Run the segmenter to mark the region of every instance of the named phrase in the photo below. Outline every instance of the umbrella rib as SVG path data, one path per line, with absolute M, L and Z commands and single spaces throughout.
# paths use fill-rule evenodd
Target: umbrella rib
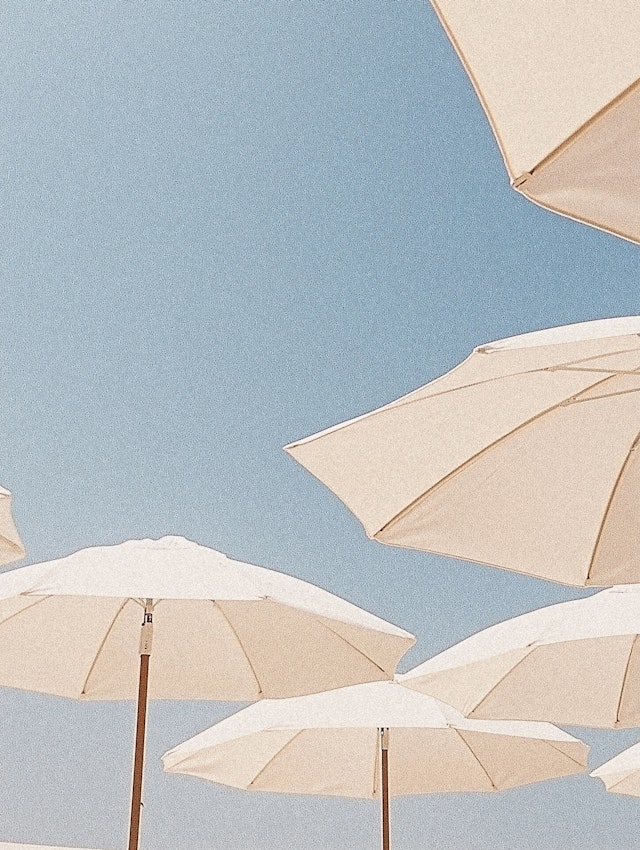
M 576 759 L 572 756 L 566 753 L 552 742 L 546 739 L 545 743 L 550 747 L 561 754 L 561 755 L 580 767 L 585 768 L 586 766 L 584 763 Z
M 96 652 L 95 653 L 81 690 L 81 695 L 85 694 L 85 690 L 89 679 L 97 663 L 98 658 L 114 626 L 116 621 L 129 599 L 127 598 L 120 605 L 107 629 L 103 638 Z
M 620 689 L 620 693 L 616 709 L 615 722 L 616 726 L 620 721 L 620 712 L 624 695 L 624 693 L 634 649 L 638 640 L 638 635 L 636 634 L 633 639 L 627 660 Z
M 494 782 L 491 776 L 480 760 L 476 755 L 469 743 L 466 740 L 461 730 L 454 727 L 450 727 L 457 734 L 469 751 L 484 773 L 491 784 L 493 790 L 497 791 L 499 788 Z
M 633 453 L 637 446 L 640 439 L 640 432 L 638 432 L 633 440 L 615 481 L 605 508 L 602 519 L 594 545 L 586 576 L 585 583 L 589 581 L 604 531 L 615 497 Z
M 322 619 L 315 620 L 325 627 L 329 631 L 341 640 L 357 653 L 363 657 L 387 677 L 387 680 L 391 680 L 393 677 L 389 676 L 387 672 L 381 666 L 362 650 L 337 632 L 326 622 Z
M 0 621 L 0 626 L 2 626 L 9 621 L 25 612 L 30 610 L 37 605 L 42 603 L 51 598 L 48 594 L 47 596 L 41 596 L 35 597 L 35 601 L 31 604 L 24 608 L 22 608 L 5 618 Z M 29 596 L 26 594 L 20 594 L 19 596 L 23 598 L 34 598 Z
M 296 731 L 292 738 L 291 738 L 273 755 L 267 761 L 258 772 L 247 786 L 247 790 L 250 790 L 254 784 L 259 778 L 278 757 L 305 731 L 304 729 Z M 270 730 L 273 731 L 281 731 L 279 730 Z
M 218 601 L 214 599 L 215 600 L 211 600 L 212 604 L 222 615 L 228 626 L 235 638 L 250 668 L 258 687 L 258 692 L 261 696 L 264 692 L 258 676 L 249 655 L 243 646 L 242 641 L 238 633 Z
M 469 457 L 424 492 L 419 495 L 383 525 L 378 531 L 374 533 L 373 537 L 389 530 L 428 497 L 491 450 L 540 419 L 567 404 L 569 400 L 574 401 L 579 400 L 580 396 L 607 382 L 616 376 L 609 376 L 598 381 L 567 399 L 563 399 L 519 424 Z
M 529 651 L 515 664 L 501 676 L 498 680 L 482 697 L 469 714 L 469 716 L 475 713 L 490 696 L 515 669 L 525 661 L 526 661 L 533 652 L 535 648 L 534 646 L 528 646 Z
M 615 109 L 629 96 L 635 92 L 640 86 L 640 78 L 638 78 L 611 100 L 606 105 L 593 115 L 568 137 L 541 160 L 528 172 L 528 176 L 533 176 L 535 172 L 545 167 L 550 164 L 578 140 L 581 136 L 610 112 Z M 517 183 L 522 178 L 518 177 L 513 183 Z

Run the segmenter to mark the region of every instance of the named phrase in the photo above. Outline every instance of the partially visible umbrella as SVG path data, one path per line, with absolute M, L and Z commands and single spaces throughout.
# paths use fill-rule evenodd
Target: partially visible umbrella
M 25 551 L 20 539 L 12 517 L 11 506 L 11 493 L 0 486 L 0 565 L 7 564 L 20 559 L 24 557 Z
M 392 678 L 399 659 L 416 640 L 410 634 L 317 587 L 293 577 L 230 559 L 218 552 L 179 537 L 165 537 L 159 540 L 133 540 L 114 546 L 93 547 L 54 561 L 32 565 L 0 575 L 0 685 L 84 699 L 139 699 L 129 847 L 134 850 L 138 841 L 147 697 L 169 699 L 252 700 L 313 692 L 354 682 Z M 154 665 L 149 677 L 152 637 Z
M 481 4 L 474 0 L 431 0 L 434 7 L 470 77 L 498 141 L 513 187 L 532 201 L 551 210 L 640 243 L 640 8 L 636 0 L 611 0 L 587 3 L 561 3 L 554 0 L 505 0 Z
M 573 585 L 610 585 L 640 581 L 640 356 L 640 316 L 589 322 L 521 335 L 480 346 L 457 368 L 389 405 L 286 446 L 287 451 L 334 492 L 360 520 L 369 536 L 381 542 L 458 557 Z
M 482 630 L 398 677 L 403 685 L 446 701 L 469 717 L 544 720 L 563 725 L 614 728 L 640 726 L 640 585 L 612 587 L 587 598 L 557 604 L 533 611 Z
M 640 796 L 640 744 L 636 744 L 622 752 L 592 772 L 589 776 L 601 779 L 609 792 L 635 796 Z
M 86 850 L 86 848 L 68 847 L 46 845 L 36 844 L 38 845 L 33 844 L 11 843 L 0 842 L 0 850 Z
M 330 795 L 382 799 L 383 849 L 389 850 L 388 796 L 455 791 L 495 791 L 583 771 L 586 767 L 588 746 L 549 724 L 468 721 L 456 710 L 434 699 L 412 692 L 393 681 L 359 685 L 301 698 L 262 701 L 235 714 L 166 753 L 162 759 L 166 772 L 188 774 L 246 790 Z

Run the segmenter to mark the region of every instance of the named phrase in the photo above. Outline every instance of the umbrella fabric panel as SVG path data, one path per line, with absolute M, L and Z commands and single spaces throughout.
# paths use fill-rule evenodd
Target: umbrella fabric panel
M 624 98 L 595 121 L 548 161 L 544 162 L 517 185 L 517 190 L 533 201 L 547 208 L 635 241 L 640 237 L 640 85 L 636 85 Z
M 505 0 L 479 4 L 473 0 L 431 0 L 476 88 L 502 149 L 510 175 L 514 179 L 529 171 L 640 76 L 640 57 L 637 47 L 640 40 L 640 11 L 635 0 L 612 0 L 606 3 L 569 4 L 548 0 L 540 0 L 533 11 L 530 0 Z
M 247 700 L 326 690 L 343 684 L 345 668 L 355 680 L 372 681 L 390 677 L 409 642 L 387 646 L 384 634 L 330 621 L 269 600 L 214 603 L 209 600 L 161 600 L 154 606 L 154 636 L 149 681 L 149 698 Z M 6 686 L 28 689 L 81 699 L 129 699 L 137 696 L 140 628 L 144 609 L 140 601 L 107 597 L 29 596 L 0 601 L 0 683 Z M 312 662 L 308 646 L 314 647 Z
M 589 776 L 601 779 L 608 791 L 615 793 L 628 794 L 634 796 L 640 796 L 640 743 L 628 748 L 592 772 Z
M 615 584 L 625 580 L 637 565 L 632 553 L 640 548 L 638 526 L 631 508 L 639 499 L 634 493 L 631 506 L 618 499 L 608 509 L 622 471 L 633 472 L 636 463 L 626 464 L 640 431 L 640 378 L 625 375 L 612 377 L 597 389 L 601 396 L 588 391 L 513 431 L 484 454 L 471 458 L 431 492 L 409 506 L 376 535 L 382 542 L 448 554 L 572 584 Z M 617 515 L 617 532 L 625 534 L 628 557 L 623 561 L 595 557 L 596 545 L 608 519 Z M 622 555 L 623 545 L 613 543 Z

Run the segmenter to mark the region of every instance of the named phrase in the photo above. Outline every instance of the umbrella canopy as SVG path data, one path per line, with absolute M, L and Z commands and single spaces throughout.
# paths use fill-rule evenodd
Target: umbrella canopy
M 38 845 L 31 844 L 11 843 L 0 842 L 0 850 L 86 850 L 83 848 L 55 846 L 36 844 Z
M 263 697 L 307 693 L 352 682 L 391 678 L 398 660 L 415 641 L 411 635 L 329 593 L 296 578 L 227 558 L 222 554 L 179 537 L 165 537 L 159 540 L 133 540 L 114 546 L 91 547 L 64 558 L 11 571 L 0 576 L 0 684 L 81 699 L 139 698 L 129 850 L 137 848 L 140 807 L 147 698 L 254 700 Z M 153 644 L 154 664 L 149 681 L 149 661 Z
M 0 486 L 0 565 L 7 564 L 20 559 L 24 557 L 25 551 L 21 542 L 13 520 L 11 509 L 11 493 Z
M 440 378 L 386 406 L 287 446 L 286 450 L 333 491 L 355 513 L 370 537 L 385 543 L 450 555 L 574 585 L 608 585 L 640 581 L 640 453 L 635 451 L 640 437 L 640 316 L 595 321 L 526 334 L 477 347 L 462 364 Z
M 252 701 L 264 697 L 281 697 L 333 688 L 352 682 L 392 678 L 398 661 L 416 640 L 412 635 L 309 583 L 275 571 L 229 559 L 221 553 L 179 537 L 165 537 L 159 540 L 134 540 L 112 546 L 90 547 L 64 558 L 20 568 L 0 575 L 0 685 L 83 699 L 134 699 L 138 689 L 138 648 L 145 600 L 150 599 L 153 616 L 153 673 L 149 682 L 149 698 Z
M 630 585 L 610 588 L 588 598 L 552 605 L 503 622 L 475 634 L 397 678 L 406 686 L 449 702 L 467 716 L 478 718 L 507 718 L 527 720 L 545 720 L 564 725 L 608 728 L 640 726 L 640 586 Z
M 605 786 L 607 791 L 634 796 L 640 796 L 640 744 L 636 744 L 622 752 L 618 755 L 596 769 L 589 776 L 601 779 Z
M 480 4 L 473 0 L 431 0 L 472 81 L 498 141 L 513 188 L 543 207 L 633 240 L 640 242 L 640 6 L 633 0 L 609 0 L 605 3 L 559 3 L 555 0 L 539 0 L 533 8 L 529 0 L 507 0 Z
M 166 753 L 162 760 L 166 771 L 193 775 L 242 789 L 369 798 L 383 797 L 387 769 L 389 795 L 460 791 L 495 791 L 546 779 L 582 772 L 586 767 L 588 747 L 581 742 L 549 724 L 467 720 L 454 709 L 434 699 L 410 691 L 395 682 L 380 682 L 354 686 L 306 697 L 263 702 L 250 706 Z

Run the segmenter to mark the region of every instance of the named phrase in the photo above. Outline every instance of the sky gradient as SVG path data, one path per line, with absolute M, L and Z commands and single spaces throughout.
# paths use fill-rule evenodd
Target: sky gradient
M 4 73 L 2 245 L 3 315 L 0 354 L 1 484 L 14 492 L 15 517 L 31 562 L 58 557 L 86 546 L 175 533 L 243 559 L 309 580 L 415 633 L 419 642 L 400 665 L 403 671 L 478 629 L 528 610 L 588 593 L 473 564 L 382 546 L 367 540 L 358 522 L 334 497 L 281 450 L 288 442 L 380 406 L 447 371 L 481 343 L 539 328 L 640 312 L 638 246 L 539 209 L 510 189 L 497 146 L 471 85 L 428 2 L 413 0 L 5 0 L 0 31 Z M 134 717 L 132 703 L 81 703 L 1 689 L 0 840 L 116 849 L 126 845 Z M 159 755 L 237 708 L 225 703 L 155 703 L 150 706 L 141 848 L 294 850 L 303 836 L 306 850 L 358 850 L 378 846 L 378 805 L 359 801 L 246 793 L 160 772 Z M 587 775 L 495 795 L 438 795 L 394 800 L 391 838 L 396 849 L 597 850 L 633 847 L 639 800 L 611 795 Z M 591 744 L 593 768 L 640 738 L 640 733 L 569 730 Z

